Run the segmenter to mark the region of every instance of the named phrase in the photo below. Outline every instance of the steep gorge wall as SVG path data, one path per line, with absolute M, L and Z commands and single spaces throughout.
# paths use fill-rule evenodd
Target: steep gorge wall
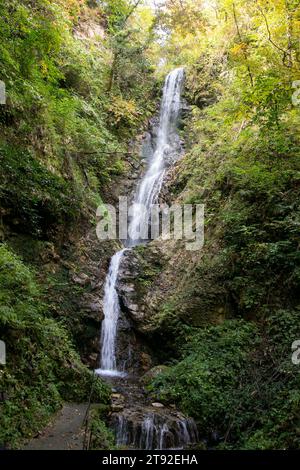
M 108 13 L 92 2 L 62 1 L 53 5 L 48 2 L 2 2 L 1 7 L 1 26 L 6 32 L 2 39 L 2 77 L 7 83 L 7 104 L 0 108 L 1 137 L 0 142 L 1 173 L 0 178 L 1 295 L 0 338 L 7 343 L 7 365 L 0 370 L 0 391 L 4 398 L 1 408 L 0 443 L 8 447 L 19 447 L 23 439 L 36 434 L 64 401 L 84 401 L 88 400 L 93 376 L 86 366 L 92 369 L 97 365 L 102 309 L 102 289 L 110 258 L 119 246 L 114 242 L 100 242 L 96 235 L 96 208 L 104 202 L 116 203 L 119 194 L 129 192 L 139 171 L 134 140 L 144 127 L 156 103 L 155 81 L 149 64 L 131 31 L 118 46 L 122 49 L 121 59 L 126 56 L 127 68 L 114 62 L 114 84 L 108 92 L 115 52 L 113 38 L 117 27 Z M 104 404 L 109 400 L 109 391 L 101 379 L 97 379 L 92 400 Z M 130 85 L 124 85 L 128 78 Z
M 159 351 L 165 358 L 164 349 L 176 355 L 176 350 L 185 337 L 182 330 L 185 326 L 197 328 L 221 323 L 227 318 L 234 316 L 234 306 L 229 294 L 222 282 L 222 268 L 218 261 L 218 255 L 222 242 L 220 235 L 220 226 L 213 224 L 206 233 L 206 237 L 204 249 L 199 251 L 187 251 L 185 240 L 177 241 L 173 240 L 165 241 L 160 239 L 153 241 L 145 246 L 138 247 L 131 252 L 125 254 L 120 276 L 119 291 L 122 308 L 129 316 L 137 332 L 154 342 L 156 349 L 163 337 L 163 346 Z M 181 124 L 183 140 L 186 146 L 186 154 L 172 167 L 167 171 L 159 203 L 176 204 L 189 203 L 186 192 L 186 179 L 181 178 L 189 158 L 189 152 L 194 147 L 190 132 L 191 106 L 195 104 L 191 98 L 188 76 L 185 94 L 187 100 Z M 197 97 L 197 103 L 202 109 L 216 101 L 216 96 L 210 88 L 209 82 L 201 81 L 203 100 Z M 207 204 L 207 198 L 204 191 L 197 202 Z M 206 77 L 209 81 L 209 71 Z
M 168 184 L 163 196 L 167 202 L 205 204 L 205 246 L 200 252 L 187 252 L 183 242 L 157 240 L 142 248 L 138 248 L 125 260 L 123 278 L 119 288 L 122 306 L 132 320 L 135 331 L 143 335 L 155 352 L 154 363 L 164 365 L 152 371 L 148 380 L 154 397 L 166 404 L 176 403 L 185 412 L 196 419 L 201 436 L 208 447 L 257 449 L 262 448 L 297 448 L 299 444 L 297 421 L 299 389 L 299 373 L 291 359 L 291 342 L 299 336 L 299 291 L 297 285 L 299 262 L 296 235 L 299 216 L 299 187 L 298 182 L 299 160 L 292 144 L 287 155 L 281 158 L 275 158 L 268 139 L 275 138 L 259 131 L 251 122 L 238 125 L 219 112 L 226 107 L 226 94 L 221 96 L 217 71 L 203 64 L 189 70 L 186 93 L 193 110 L 184 123 L 183 133 L 186 144 L 186 154 L 177 164 L 168 177 Z M 276 139 L 284 139 L 292 142 L 294 138 L 288 125 L 286 130 L 277 129 Z

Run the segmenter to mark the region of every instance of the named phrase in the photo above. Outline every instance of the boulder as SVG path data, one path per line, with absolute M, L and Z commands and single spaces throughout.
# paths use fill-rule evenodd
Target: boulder
M 79 285 L 83 287 L 87 285 L 90 281 L 90 280 L 89 276 L 84 273 L 82 273 L 78 275 L 75 274 L 72 276 L 72 280 L 74 283 Z

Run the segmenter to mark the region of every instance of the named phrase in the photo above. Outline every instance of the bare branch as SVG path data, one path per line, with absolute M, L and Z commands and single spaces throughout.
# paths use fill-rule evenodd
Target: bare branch
M 284 65 L 290 68 L 291 66 L 291 64 L 286 64 L 286 59 L 288 55 L 288 51 L 284 49 L 277 44 L 276 44 L 272 38 L 272 36 L 269 25 L 268 21 L 267 16 L 261 7 L 258 4 L 258 9 L 262 15 L 264 19 L 268 35 L 268 39 L 271 44 L 278 50 L 283 53 L 283 65 Z
M 286 50 L 283 49 L 274 42 L 272 38 L 270 28 L 269 26 L 267 17 L 263 10 L 262 10 L 260 6 L 259 9 L 264 19 L 266 26 L 268 34 L 268 38 L 272 45 L 277 49 L 285 54 L 286 54 Z

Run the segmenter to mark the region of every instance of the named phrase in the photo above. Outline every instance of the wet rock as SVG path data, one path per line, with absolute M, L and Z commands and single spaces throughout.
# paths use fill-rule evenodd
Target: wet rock
M 151 355 L 145 352 L 141 352 L 140 357 L 140 363 L 142 371 L 148 370 L 152 367 L 153 363 L 153 359 L 152 359 Z
M 149 313 L 151 316 L 151 306 L 146 304 L 144 296 L 150 287 L 151 283 L 156 281 L 162 259 L 161 253 L 157 251 L 152 253 L 150 262 L 144 257 L 145 247 L 139 247 L 138 249 L 127 252 L 124 256 L 120 268 L 119 282 L 117 287 L 120 298 L 121 309 L 132 320 L 137 331 L 143 333 L 147 330 Z
M 135 314 L 136 316 L 137 314 L 140 310 L 140 307 L 139 306 L 134 304 L 130 304 L 130 308 L 131 312 Z
M 98 323 L 102 321 L 104 317 L 103 312 L 103 304 L 102 299 L 98 298 L 101 296 L 101 291 L 95 292 L 91 294 L 84 294 L 80 302 L 79 301 L 80 310 L 84 313 L 84 317 L 89 319 Z
M 90 355 L 88 359 L 89 359 L 88 363 L 92 365 L 93 363 L 95 368 L 96 366 L 97 368 L 98 358 L 98 354 L 96 353 L 94 353 Z
M 130 294 L 128 293 L 133 293 L 135 292 L 135 288 L 133 284 L 129 284 L 131 285 L 126 285 L 122 286 L 122 291 L 125 293 Z M 130 272 L 127 272 L 125 273 L 127 276 L 131 274 Z
M 103 299 L 103 286 L 106 276 L 109 263 L 111 257 L 118 248 L 118 243 L 111 241 L 104 242 L 97 239 L 95 228 L 94 227 L 83 233 L 73 233 L 73 239 L 68 241 L 63 245 L 61 254 L 62 260 L 58 265 L 60 270 L 57 284 L 59 288 L 55 298 L 55 309 L 58 315 L 62 315 L 68 318 L 68 326 L 72 335 L 79 347 L 79 352 L 84 363 L 92 368 L 95 368 L 95 354 L 99 354 L 99 340 L 101 325 L 103 318 L 102 297 Z
M 103 304 L 100 300 L 96 300 L 88 305 L 88 307 L 91 312 L 95 312 L 98 313 L 102 310 L 103 306 Z
M 111 408 L 112 412 L 116 413 L 124 410 L 124 405 L 122 404 L 112 404 Z
M 104 282 L 102 281 L 96 280 L 92 280 L 91 283 L 91 288 L 92 292 L 94 290 L 99 290 L 97 291 L 101 290 L 104 284 Z
M 162 403 L 154 402 L 156 403 L 152 403 L 152 407 L 157 408 L 164 408 L 164 405 Z
M 113 414 L 111 418 L 111 425 L 115 432 L 117 446 L 124 446 L 135 449 L 144 449 L 148 450 L 161 449 L 188 448 L 198 442 L 198 431 L 195 422 L 190 418 L 178 414 L 171 409 L 163 408 L 156 409 L 149 407 L 136 406 L 135 408 L 129 408 L 125 409 L 120 413 Z
M 90 281 L 90 280 L 89 276 L 83 273 L 82 273 L 78 275 L 73 275 L 72 280 L 75 284 L 77 284 L 81 286 L 86 286 Z
M 125 406 L 125 398 L 122 394 L 118 393 L 113 393 L 111 397 L 112 404 L 111 405 L 111 411 L 114 412 L 119 412 L 123 410 Z
M 40 257 L 44 264 L 45 263 L 49 263 L 54 261 L 56 263 L 60 261 L 60 257 L 56 250 L 56 248 L 53 243 L 48 242 L 48 243 L 45 244 L 44 250 L 41 251 L 40 256 Z
M 123 395 L 117 393 L 113 393 L 111 397 L 113 401 L 114 400 L 123 400 L 124 402 L 125 398 Z

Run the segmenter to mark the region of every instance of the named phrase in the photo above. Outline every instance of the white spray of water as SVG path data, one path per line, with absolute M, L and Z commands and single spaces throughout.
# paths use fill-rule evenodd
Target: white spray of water
M 156 148 L 152 157 L 145 175 L 142 179 L 135 198 L 133 212 L 129 228 L 129 235 L 130 239 L 128 243 L 131 247 L 137 245 L 141 240 L 141 233 L 147 233 L 147 229 L 150 215 L 151 207 L 156 201 L 160 193 L 165 173 L 167 157 L 178 150 L 178 143 L 177 124 L 179 115 L 181 108 L 181 95 L 184 76 L 184 69 L 180 68 L 171 72 L 167 77 L 164 88 L 158 132 Z M 145 207 L 146 211 L 141 211 L 141 206 Z

